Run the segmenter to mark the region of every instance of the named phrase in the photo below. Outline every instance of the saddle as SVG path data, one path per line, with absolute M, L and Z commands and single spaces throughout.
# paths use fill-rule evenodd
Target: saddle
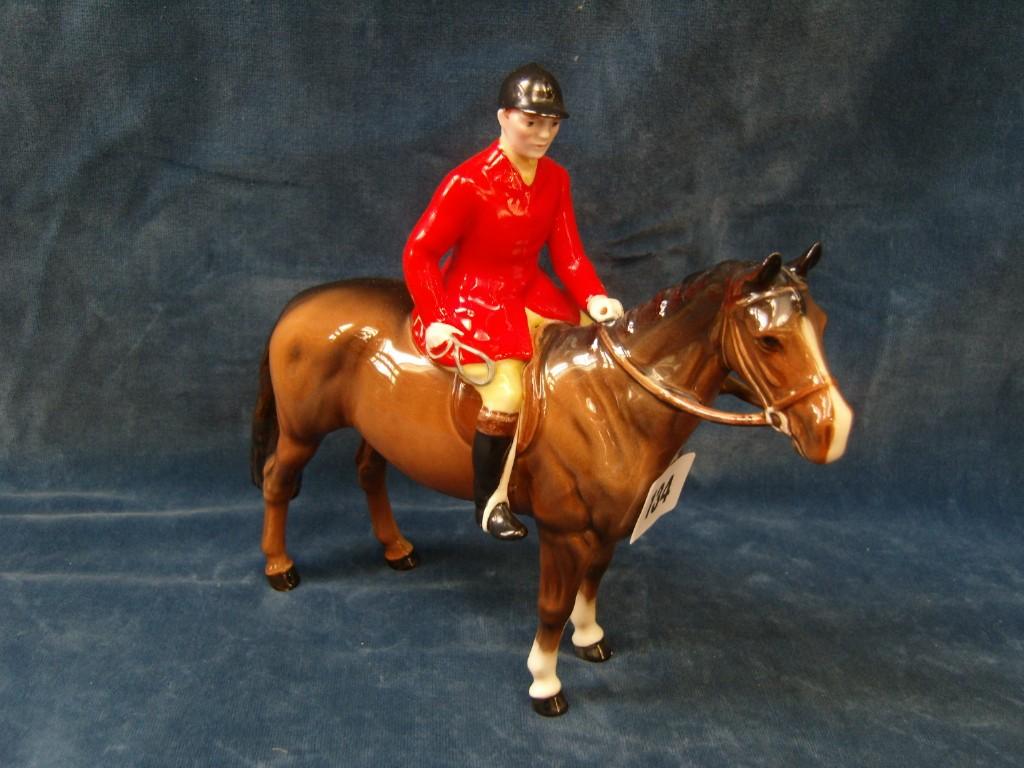
M 525 367 L 523 375 L 523 386 L 524 398 L 522 406 L 516 453 L 521 454 L 529 445 L 543 416 L 543 360 L 544 354 L 543 339 L 544 331 L 551 326 L 545 325 L 534 331 L 533 337 L 535 354 Z M 449 399 L 450 415 L 459 437 L 468 445 L 472 444 L 476 428 L 477 418 L 483 402 L 476 390 L 454 371 L 437 368 L 451 380 L 451 395 Z M 414 344 L 412 349 L 419 350 Z
M 521 412 L 518 438 L 516 444 L 516 455 L 523 453 L 530 444 L 542 419 L 544 409 L 542 364 L 538 364 L 538 357 L 536 353 L 526 366 L 523 375 L 523 388 L 524 396 Z M 460 438 L 468 445 L 472 444 L 476 428 L 477 417 L 482 405 L 481 398 L 474 388 L 455 373 L 449 373 L 452 380 L 452 395 L 450 399 L 451 417 Z

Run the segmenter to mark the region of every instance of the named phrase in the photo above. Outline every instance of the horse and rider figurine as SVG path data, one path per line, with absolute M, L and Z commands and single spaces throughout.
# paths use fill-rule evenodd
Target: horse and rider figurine
M 853 416 L 828 368 L 821 343 L 826 317 L 810 295 L 806 278 L 822 254 L 818 242 L 787 265 L 777 253 L 759 262 L 726 262 L 690 276 L 628 312 L 608 293 L 584 251 L 575 220 L 568 173 L 545 155 L 568 114 L 557 79 L 536 63 L 511 71 L 498 90 L 499 138 L 448 173 L 408 238 L 403 257 L 404 281 L 369 279 L 341 281 L 309 289 L 288 302 L 272 332 L 261 362 L 259 395 L 253 416 L 252 475 L 266 502 L 262 544 L 270 586 L 283 591 L 299 586 L 299 574 L 284 545 L 288 505 L 298 492 L 302 471 L 327 433 L 350 426 L 363 437 L 356 458 L 359 483 L 366 493 L 372 524 L 389 566 L 402 571 L 416 566 L 419 557 L 394 520 L 384 481 L 388 462 L 427 487 L 474 502 L 477 525 L 499 541 L 518 541 L 528 533 L 519 516 L 533 516 L 540 541 L 539 625 L 528 660 L 533 708 L 543 716 L 561 715 L 569 706 L 556 673 L 558 645 L 569 621 L 576 655 L 588 661 L 606 661 L 612 653 L 595 613 L 598 587 L 618 542 L 633 532 L 651 487 L 702 420 L 745 426 L 767 425 L 790 438 L 799 455 L 819 464 L 838 459 L 845 451 Z M 758 412 L 725 412 L 710 405 L 723 392 L 756 405 Z M 540 251 L 546 245 L 560 288 L 539 266 Z

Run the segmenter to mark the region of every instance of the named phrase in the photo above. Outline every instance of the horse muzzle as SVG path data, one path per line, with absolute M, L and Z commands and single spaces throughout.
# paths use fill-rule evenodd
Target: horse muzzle
M 779 410 L 768 409 L 768 417 L 776 429 L 790 436 L 798 453 L 810 461 L 820 464 L 832 463 L 842 457 L 846 449 L 853 419 L 853 412 L 834 383 Z

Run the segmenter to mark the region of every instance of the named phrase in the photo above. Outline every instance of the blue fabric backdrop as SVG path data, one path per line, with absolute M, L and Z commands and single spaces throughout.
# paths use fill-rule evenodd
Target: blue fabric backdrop
M 243 765 L 633 763 L 668 765 L 1017 765 L 1024 760 L 1020 490 L 1022 230 L 1024 6 L 1009 2 L 520 3 L 514 7 L 468 3 L 265 4 L 228 2 L 10 2 L 0 5 L 0 506 L 5 555 L 0 571 L 0 765 Z M 830 315 L 827 354 L 857 417 L 847 457 L 824 469 L 803 463 L 779 436 L 705 425 L 690 442 L 699 459 L 678 511 L 616 560 L 602 594 L 602 619 L 620 657 L 594 668 L 564 657 L 560 670 L 574 709 L 556 722 L 529 713 L 525 659 L 532 638 L 536 540 L 504 549 L 471 530 L 469 509 L 394 477 L 391 489 L 401 523 L 425 559 L 420 570 L 395 575 L 382 566 L 350 464 L 355 435 L 332 437 L 309 468 L 289 536 L 306 582 L 292 595 L 272 594 L 261 581 L 260 496 L 248 483 L 248 425 L 261 349 L 280 308 L 298 289 L 342 277 L 399 274 L 402 243 L 443 173 L 496 136 L 495 97 L 504 72 L 535 59 L 559 75 L 571 113 L 551 154 L 571 170 L 582 238 L 611 292 L 631 305 L 717 260 L 797 254 L 817 238 L 826 246 L 812 289 Z

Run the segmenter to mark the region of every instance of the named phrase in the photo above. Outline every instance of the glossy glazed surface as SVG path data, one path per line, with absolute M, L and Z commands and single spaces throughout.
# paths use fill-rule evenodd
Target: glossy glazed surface
M 536 63 L 531 63 L 516 69 L 505 77 L 499 91 L 498 103 L 502 108 L 523 110 L 534 114 L 559 118 L 568 118 L 560 86 L 557 80 L 552 74 Z
M 512 358 L 528 360 L 533 351 L 525 313 L 526 308 L 544 317 L 574 323 L 590 297 L 607 293 L 583 249 L 575 220 L 567 171 L 549 158 L 539 158 L 532 183 L 528 184 L 495 142 L 456 168 L 444 179 L 407 240 L 403 261 L 406 281 L 416 307 L 413 329 L 421 350 L 423 333 L 432 322 L 443 322 L 464 330 L 464 341 L 494 360 Z M 547 244 L 552 265 L 569 294 L 563 293 L 539 267 L 540 249 Z M 455 359 L 447 355 L 438 362 L 454 367 Z M 461 362 L 481 362 L 477 356 L 466 355 Z M 442 268 L 438 263 L 451 250 L 451 256 Z
M 365 439 L 357 462 L 375 530 L 390 562 L 405 562 L 413 551 L 396 526 L 384 488 L 384 465 L 393 463 L 414 479 L 447 494 L 469 499 L 473 488 L 469 440 L 479 405 L 476 393 L 418 353 L 407 318 L 412 304 L 402 285 L 394 281 L 364 280 L 327 285 L 300 295 L 285 309 L 271 337 L 261 374 L 261 392 L 254 416 L 253 472 L 262 484 L 266 508 L 263 545 L 270 577 L 293 572 L 294 564 L 285 549 L 284 520 L 301 471 L 326 433 L 350 425 Z M 519 450 L 508 489 L 516 512 L 535 516 L 540 542 L 539 627 L 528 665 L 535 676 L 531 692 L 541 710 L 562 691 L 556 668 L 558 641 L 571 615 L 585 647 L 603 642 L 603 633 L 596 621 L 596 594 L 617 542 L 632 531 L 648 489 L 699 422 L 655 397 L 620 366 L 599 341 L 597 328 L 558 324 L 545 327 L 536 340 L 536 355 L 526 368 Z M 739 390 L 776 413 L 799 453 L 814 462 L 834 461 L 844 451 L 852 417 L 824 361 L 820 336 L 826 318 L 809 294 L 805 275 L 818 256 L 817 246 L 787 268 L 775 254 L 759 264 L 723 263 L 655 296 L 607 328 L 609 333 L 644 373 L 667 389 L 709 404 L 722 389 L 730 370 L 746 380 Z

